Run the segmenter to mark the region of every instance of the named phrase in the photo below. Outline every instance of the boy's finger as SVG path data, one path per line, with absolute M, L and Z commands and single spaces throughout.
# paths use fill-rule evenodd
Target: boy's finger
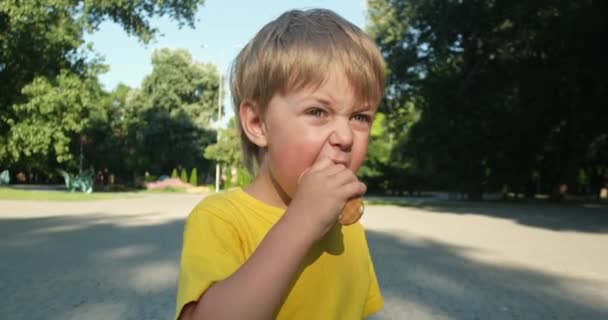
M 316 161 L 315 162 L 309 169 L 309 171 L 313 172 L 317 171 L 322 170 L 331 166 L 335 164 L 333 162 L 330 158 L 326 157 L 322 157 Z
M 333 176 L 341 172 L 347 171 L 350 172 L 350 170 L 345 166 L 341 164 L 337 164 L 339 165 L 335 165 L 328 168 L 325 172 L 328 176 Z
M 348 169 L 344 168 L 344 166 L 342 166 L 339 170 L 335 170 L 327 175 L 331 178 L 332 182 L 333 180 L 337 185 L 341 186 L 344 185 L 353 181 L 357 181 L 358 180 L 356 176 Z
M 363 183 L 358 181 L 354 182 L 352 182 L 343 186 L 342 191 L 349 197 L 347 198 L 357 197 L 361 197 L 365 194 L 367 190 L 367 186 Z
M 313 172 L 317 171 L 322 170 L 333 165 L 333 163 L 329 158 L 325 157 L 321 157 L 314 162 L 312 166 L 306 169 L 302 172 L 298 178 L 297 183 L 299 185 L 300 181 L 305 174 L 309 172 Z

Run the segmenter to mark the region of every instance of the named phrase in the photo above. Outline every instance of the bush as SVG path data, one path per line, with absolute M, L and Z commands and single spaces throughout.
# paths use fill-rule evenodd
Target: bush
M 237 185 L 242 188 L 243 188 L 250 184 L 252 180 L 252 177 L 250 173 L 244 168 L 240 167 L 237 172 Z
M 188 181 L 188 177 L 187 172 L 185 168 L 182 168 L 181 172 L 181 176 L 180 178 L 182 182 L 187 183 Z
M 144 183 L 152 182 L 157 180 L 157 177 L 154 175 L 149 174 L 144 176 Z
M 176 168 L 174 168 L 171 175 L 171 178 L 178 178 L 178 173 Z
M 197 168 L 193 168 L 191 172 L 189 183 L 193 186 L 198 186 L 198 179 L 197 172 Z
M 151 182 L 146 184 L 146 189 L 151 190 L 157 190 L 172 191 L 170 192 L 177 191 L 187 189 L 191 187 L 189 184 L 183 182 L 178 178 L 170 178 L 172 179 L 167 179 L 160 181 Z
M 223 173 L 225 177 L 222 188 L 224 189 L 228 189 L 232 188 L 237 187 L 243 188 L 250 184 L 252 180 L 252 176 L 248 172 L 246 169 L 241 166 L 231 167 L 226 167 L 226 165 L 223 169 Z M 236 173 L 236 176 L 233 174 Z

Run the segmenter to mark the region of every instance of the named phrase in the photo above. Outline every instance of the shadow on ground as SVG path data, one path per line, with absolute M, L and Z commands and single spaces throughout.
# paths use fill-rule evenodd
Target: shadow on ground
M 84 217 L 67 216 L 48 218 L 0 220 L 0 297 L 0 313 L 11 319 L 68 319 L 170 319 L 173 315 L 183 219 L 148 225 L 124 225 L 130 220 L 137 222 L 141 215 L 128 217 L 111 217 L 101 214 Z M 608 319 L 608 312 L 606 292 L 607 283 L 590 283 L 584 279 L 558 277 L 516 267 L 489 265 L 466 258 L 466 249 L 431 241 L 403 240 L 390 234 L 368 231 L 368 237 L 386 303 L 385 308 L 375 319 Z
M 101 214 L 84 217 L 64 216 L 60 217 L 25 219 L 0 219 L 0 297 L 0 313 L 11 319 L 170 319 L 173 315 L 175 304 L 175 292 L 183 222 L 179 220 L 158 224 L 138 225 L 140 215 L 116 217 Z M 123 225 L 130 220 L 134 221 L 133 225 Z M 147 213 L 148 217 L 156 213 Z
M 430 240 L 415 241 L 410 239 L 404 240 L 387 233 L 367 231 L 368 240 L 385 300 L 385 308 L 373 319 L 608 319 L 608 296 L 605 289 L 608 283 L 599 283 L 581 279 L 555 276 L 517 267 L 487 264 L 472 260 L 466 256 L 467 251 L 474 249 L 456 247 Z
M 460 214 L 473 214 L 511 220 L 519 224 L 556 231 L 576 231 L 594 233 L 608 233 L 608 205 L 597 203 L 579 204 L 575 203 L 567 204 L 557 204 L 545 202 L 516 202 L 494 201 L 475 202 L 454 200 L 450 201 L 444 200 L 437 201 L 420 199 L 411 199 L 401 200 L 397 198 L 388 198 L 378 199 L 372 198 L 368 203 L 372 205 L 392 205 L 404 207 L 412 207 L 433 212 Z

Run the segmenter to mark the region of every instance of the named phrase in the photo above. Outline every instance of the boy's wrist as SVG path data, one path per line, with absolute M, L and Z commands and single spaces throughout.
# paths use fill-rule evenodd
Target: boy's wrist
M 304 245 L 311 246 L 321 238 L 320 232 L 312 224 L 305 214 L 295 212 L 293 211 L 298 209 L 289 208 L 285 213 L 279 222 L 285 227 L 289 234 L 290 238 L 295 240 Z

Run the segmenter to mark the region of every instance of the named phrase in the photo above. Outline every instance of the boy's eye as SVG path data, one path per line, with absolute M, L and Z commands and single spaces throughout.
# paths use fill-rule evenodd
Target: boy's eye
M 308 112 L 305 112 L 309 115 L 320 118 L 321 117 L 325 116 L 326 112 L 326 111 L 320 108 L 312 108 L 306 111 Z
M 370 123 L 371 121 L 371 116 L 364 114 L 356 114 L 353 118 L 357 121 L 361 122 Z

